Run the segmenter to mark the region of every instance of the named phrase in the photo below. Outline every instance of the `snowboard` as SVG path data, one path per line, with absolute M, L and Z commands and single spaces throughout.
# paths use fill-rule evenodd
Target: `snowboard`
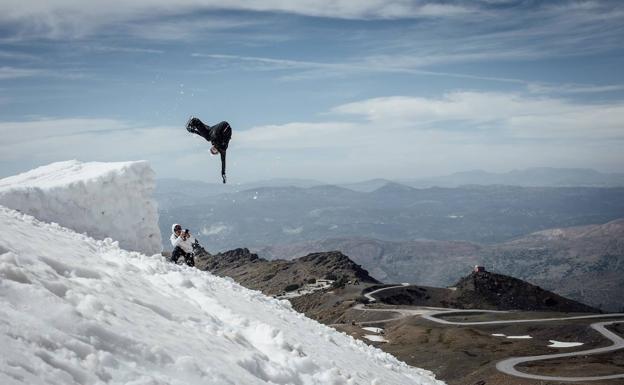
M 188 132 L 193 133 L 197 133 L 199 132 L 197 128 L 197 127 L 202 126 L 203 126 L 203 124 L 200 119 L 197 118 L 193 116 L 191 116 L 188 120 L 186 124 L 186 128 Z

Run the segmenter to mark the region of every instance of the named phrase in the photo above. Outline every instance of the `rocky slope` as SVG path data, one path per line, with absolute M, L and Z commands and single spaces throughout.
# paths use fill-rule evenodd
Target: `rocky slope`
M 315 253 L 292 260 L 267 260 L 259 257 L 245 248 L 241 248 L 213 255 L 199 247 L 196 253 L 196 266 L 200 269 L 209 271 L 216 275 L 229 277 L 246 287 L 259 290 L 268 295 L 275 295 L 292 290 L 319 279 L 330 279 L 338 284 L 347 282 L 378 283 L 378 281 L 369 275 L 367 271 L 339 251 Z
M 477 308 L 484 306 L 488 308 L 495 308 L 501 310 L 555 311 L 560 312 L 599 312 L 599 310 L 570 299 L 563 297 L 522 280 L 505 275 L 488 272 L 475 272 L 457 282 L 453 291 L 458 303 Z
M 538 232 L 507 242 L 491 245 L 486 245 L 460 241 L 446 241 L 418 240 L 406 242 L 394 242 L 363 238 L 328 239 L 320 241 L 281 245 L 258 249 L 260 256 L 284 258 L 300 256 L 314 251 L 339 250 L 370 271 L 372 276 L 385 282 L 409 282 L 421 285 L 444 287 L 451 285 L 467 274 L 475 264 L 484 264 L 488 270 L 516 277 L 541 286 L 558 294 L 609 311 L 620 311 L 624 306 L 624 299 L 621 295 L 624 284 L 624 220 L 620 219 L 605 224 L 553 229 Z
M 399 287 L 380 292 L 375 295 L 379 302 L 395 305 L 411 305 L 445 307 L 465 309 L 516 310 L 533 311 L 580 312 L 599 313 L 598 309 L 583 304 L 558 295 L 519 279 L 505 275 L 488 272 L 474 272 L 462 278 L 452 288 L 441 288 L 417 286 L 409 286 Z

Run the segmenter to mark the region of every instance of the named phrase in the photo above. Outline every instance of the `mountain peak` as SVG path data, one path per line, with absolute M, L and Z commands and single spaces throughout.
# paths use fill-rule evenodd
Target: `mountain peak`
M 375 193 L 398 193 L 411 192 L 415 189 L 406 185 L 395 182 L 389 182 L 387 183 L 381 187 L 373 191 Z
M 209 271 L 217 275 L 230 277 L 249 288 L 263 291 L 266 295 L 275 295 L 281 293 L 285 288 L 293 285 L 302 286 L 310 280 L 326 279 L 335 280 L 339 279 L 350 280 L 357 280 L 361 282 L 379 283 L 368 272 L 345 255 L 338 251 L 313 253 L 297 259 L 289 260 L 265 260 L 252 253 L 247 249 L 236 249 L 213 255 L 208 254 L 201 249 L 196 254 L 196 263 L 198 268 Z
M 459 302 L 471 303 L 477 306 L 481 304 L 494 307 L 500 310 L 544 310 L 566 312 L 600 312 L 599 310 L 575 301 L 563 297 L 522 280 L 509 276 L 486 271 L 475 271 L 460 280 L 455 284 Z

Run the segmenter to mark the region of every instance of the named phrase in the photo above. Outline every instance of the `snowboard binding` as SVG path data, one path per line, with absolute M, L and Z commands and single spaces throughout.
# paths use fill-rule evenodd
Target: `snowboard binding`
M 193 116 L 191 116 L 188 120 L 186 124 L 186 128 L 189 133 L 194 133 L 194 134 L 198 133 L 197 126 L 200 124 L 202 124 L 200 120 L 197 118 Z

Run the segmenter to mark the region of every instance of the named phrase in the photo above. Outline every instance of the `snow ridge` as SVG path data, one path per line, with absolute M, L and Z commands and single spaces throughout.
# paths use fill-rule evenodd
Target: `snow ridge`
M 220 278 L 196 269 L 169 263 L 159 255 L 147 256 L 141 253 L 125 251 L 110 239 L 96 240 L 55 224 L 44 223 L 28 215 L 0 206 L 0 383 L 5 384 L 195 384 L 240 385 L 266 384 L 403 385 L 407 384 L 440 385 L 428 371 L 410 367 L 390 355 L 316 322 L 292 310 L 288 302 L 274 299 L 244 288 L 231 280 Z
M 111 237 L 119 242 L 123 248 L 151 254 L 161 252 L 161 237 L 158 225 L 158 215 L 156 202 L 150 197 L 155 186 L 154 173 L 146 161 L 105 163 L 101 162 L 81 162 L 72 160 L 54 163 L 11 177 L 0 179 L 0 204 L 7 207 L 32 215 L 41 220 L 48 222 L 55 222 L 81 233 L 84 232 L 96 239 Z

